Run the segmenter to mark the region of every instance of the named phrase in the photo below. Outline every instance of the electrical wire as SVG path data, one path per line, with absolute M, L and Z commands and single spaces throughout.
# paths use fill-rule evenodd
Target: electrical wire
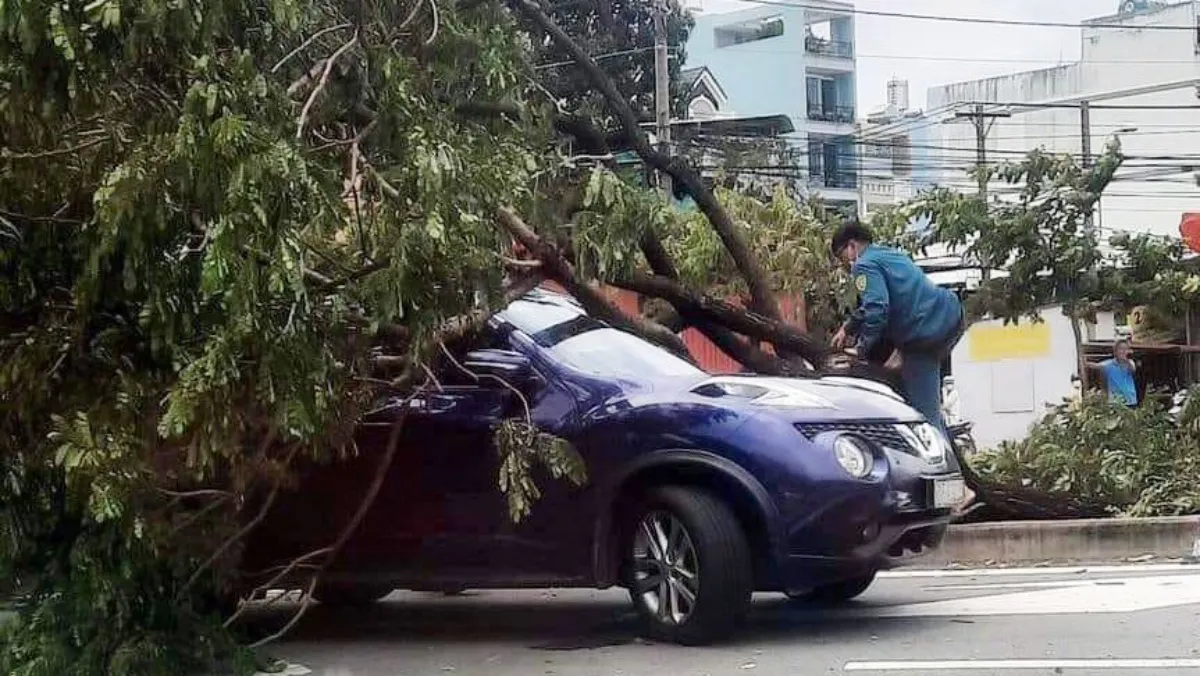
M 890 147 L 886 144 L 875 143 L 849 136 L 816 140 L 775 137 L 771 139 L 796 150 L 799 154 L 810 154 L 809 144 L 818 143 L 824 145 Z M 1156 163 L 1192 161 L 1200 165 L 1200 153 L 1195 154 L 1151 155 L 1126 154 L 1124 158 L 1127 163 Z M 960 147 L 943 145 L 910 143 L 905 146 L 911 150 L 928 150 L 944 152 L 955 152 L 974 155 L 977 151 L 974 147 Z M 680 144 L 688 144 L 707 149 L 713 147 L 702 142 L 709 139 L 747 139 L 747 136 L 733 135 L 711 134 L 707 133 L 690 139 L 675 141 Z M 991 154 L 1015 157 L 1028 155 L 1033 149 L 1009 149 L 988 147 L 987 152 Z M 1059 154 L 1063 151 L 1043 148 L 1044 152 L 1051 154 Z M 1145 164 L 1135 164 L 1132 166 L 1149 166 Z M 1038 136 L 1031 139 L 1037 140 Z
M 1196 31 L 1197 27 L 1193 25 L 1141 25 L 1122 23 L 1103 23 L 1093 22 L 1083 23 L 985 18 L 986 17 L 956 17 L 898 12 L 890 12 L 852 7 L 831 9 L 827 6 L 811 5 L 800 2 L 787 2 L 783 0 L 742 0 L 751 4 L 829 12 L 886 18 L 985 25 L 1037 27 L 1044 28 L 1096 29 L 1129 30 Z
M 1090 65 L 1171 65 L 1194 64 L 1195 60 L 1188 59 L 1136 60 L 1078 60 L 1064 61 L 1061 57 L 1035 58 L 1002 58 L 923 55 L 875 54 L 854 52 L 854 59 L 925 61 L 973 63 L 1003 63 L 1034 65 L 1045 65 L 1049 67 L 1064 67 L 1083 64 Z M 745 48 L 739 44 L 739 52 L 748 53 L 775 54 L 812 54 L 808 50 L 783 48 L 759 49 Z

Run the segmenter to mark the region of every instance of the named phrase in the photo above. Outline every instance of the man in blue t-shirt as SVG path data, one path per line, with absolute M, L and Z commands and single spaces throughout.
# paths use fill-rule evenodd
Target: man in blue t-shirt
M 1113 358 L 1097 364 L 1088 364 L 1089 371 L 1103 376 L 1110 401 L 1123 403 L 1129 406 L 1137 406 L 1139 402 L 1135 377 L 1137 366 L 1130 356 L 1132 350 L 1130 342 L 1124 339 L 1116 341 L 1113 350 Z
M 840 349 L 855 335 L 858 355 L 868 358 L 882 342 L 891 344 L 900 356 L 900 377 L 909 403 L 931 423 L 945 431 L 945 425 L 941 411 L 941 364 L 965 332 L 966 325 L 962 305 L 954 293 L 933 283 L 909 256 L 900 251 L 874 244 L 870 230 L 852 220 L 838 230 L 831 242 L 832 254 L 848 267 L 860 299 L 858 310 L 833 339 L 833 348 Z

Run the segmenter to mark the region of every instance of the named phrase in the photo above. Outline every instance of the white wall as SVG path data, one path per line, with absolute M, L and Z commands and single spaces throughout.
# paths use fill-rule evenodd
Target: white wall
M 1044 357 L 975 362 L 971 353 L 971 333 L 983 327 L 1001 326 L 1003 322 L 996 320 L 976 322 L 955 348 L 952 357 L 952 369 L 961 403 L 961 415 L 975 424 L 973 435 L 980 448 L 991 447 L 1003 440 L 1019 440 L 1026 435 L 1031 424 L 1044 415 L 1048 404 L 1058 404 L 1071 394 L 1071 376 L 1076 373 L 1073 334 L 1068 320 L 1057 306 L 1042 311 L 1042 318 L 1049 332 L 1049 350 Z M 1111 339 L 1113 321 L 1111 315 L 1100 315 L 1096 332 L 1098 340 Z

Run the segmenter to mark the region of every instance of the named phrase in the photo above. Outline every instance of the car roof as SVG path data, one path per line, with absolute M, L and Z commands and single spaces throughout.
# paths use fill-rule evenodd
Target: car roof
M 533 336 L 553 327 L 577 320 L 581 317 L 589 317 L 588 313 L 578 301 L 569 295 L 539 287 L 526 293 L 501 310 L 497 311 L 489 321 L 492 325 L 507 324 Z M 539 306 L 545 310 L 539 311 Z

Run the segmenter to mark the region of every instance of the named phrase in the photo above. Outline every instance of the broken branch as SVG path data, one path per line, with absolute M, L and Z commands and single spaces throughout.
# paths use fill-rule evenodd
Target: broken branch
M 693 314 L 755 339 L 772 343 L 778 350 L 795 352 L 813 364 L 823 363 L 827 353 L 824 347 L 808 335 L 781 321 L 738 308 L 726 302 L 692 292 L 673 280 L 663 276 L 634 273 L 626 277 L 610 282 L 615 286 L 647 296 L 661 298 L 669 302 L 686 316 Z

